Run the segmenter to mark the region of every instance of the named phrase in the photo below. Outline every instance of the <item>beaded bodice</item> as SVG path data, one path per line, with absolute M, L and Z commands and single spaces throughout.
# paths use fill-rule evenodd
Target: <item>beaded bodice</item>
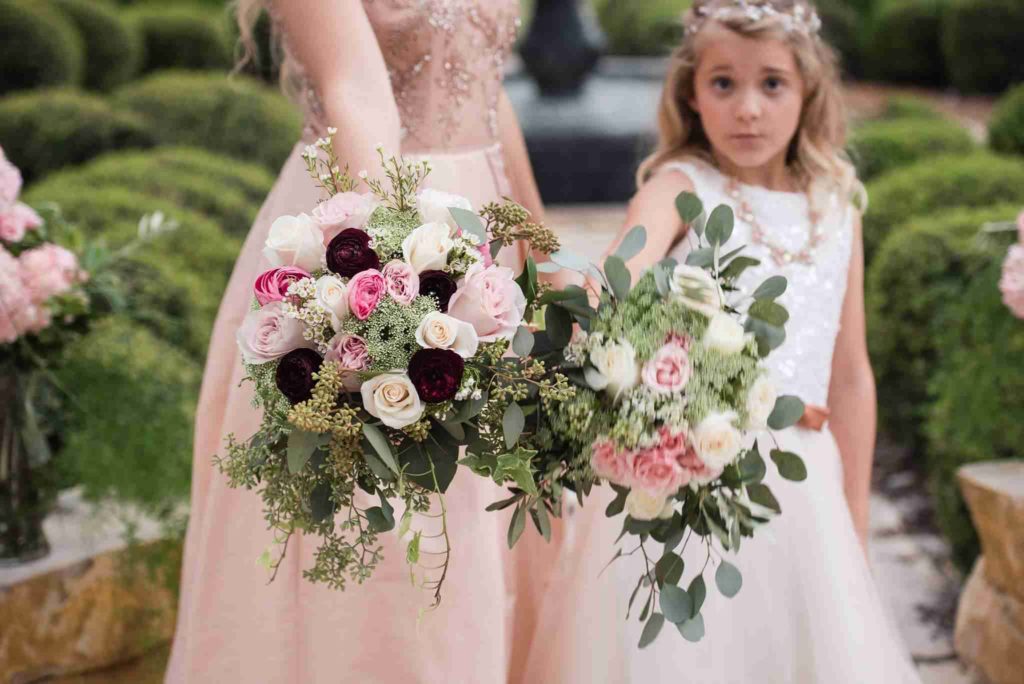
M 769 276 L 777 274 L 787 277 L 788 289 L 779 300 L 791 314 L 786 326 L 786 341 L 768 357 L 767 364 L 782 392 L 797 395 L 807 403 L 822 406 L 827 404 L 833 354 L 845 294 L 852 243 L 854 211 L 848 202 L 841 202 L 834 194 L 822 207 L 824 239 L 815 250 L 811 264 L 791 263 L 780 265 L 773 260 L 769 247 L 753 241 L 749 224 L 737 217 L 733 235 L 726 247 L 746 245 L 743 254 L 759 259 L 762 264 L 745 270 L 738 283 L 742 291 L 749 294 Z M 795 252 L 806 244 L 809 228 L 808 201 L 805 194 L 779 192 L 742 184 L 742 195 L 773 244 Z M 668 163 L 661 170 L 676 169 L 686 174 L 694 184 L 696 192 L 708 210 L 720 204 L 729 204 L 736 212 L 736 202 L 727 192 L 728 181 L 718 170 L 706 163 L 694 160 Z M 682 262 L 692 245 L 687 238 L 673 248 L 671 255 Z
M 404 153 L 476 148 L 490 145 L 498 140 L 498 106 L 505 61 L 513 45 L 520 25 L 519 0 L 362 0 L 385 61 L 402 124 L 401 136 Z M 308 127 L 315 131 L 323 128 L 322 111 L 315 89 L 303 77 L 301 66 L 290 57 L 285 38 L 285 58 L 299 82 L 298 97 L 306 113 Z

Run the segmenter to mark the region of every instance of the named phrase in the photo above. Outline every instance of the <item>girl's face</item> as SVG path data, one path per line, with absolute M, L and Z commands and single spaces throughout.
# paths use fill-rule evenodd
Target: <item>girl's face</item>
M 719 161 L 744 169 L 758 169 L 780 163 L 784 166 L 788 147 L 798 128 L 804 99 L 805 85 L 791 49 L 781 41 L 774 39 L 752 39 L 717 25 L 705 27 L 704 42 L 695 75 L 694 96 L 688 104 L 700 117 L 705 132 Z

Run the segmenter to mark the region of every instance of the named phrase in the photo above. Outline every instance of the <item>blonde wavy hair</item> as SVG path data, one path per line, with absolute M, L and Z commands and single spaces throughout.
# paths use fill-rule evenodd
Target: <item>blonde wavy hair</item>
M 799 5 L 807 12 L 814 8 L 805 0 L 755 0 L 748 4 L 773 7 L 779 13 L 767 13 L 755 20 L 737 12 L 730 13 L 725 18 L 705 19 L 717 10 L 736 6 L 735 0 L 694 0 L 693 5 L 683 18 L 684 25 L 692 26 L 702 21 L 715 22 L 743 36 L 759 39 L 778 39 L 791 48 L 805 85 L 805 94 L 799 126 L 787 152 L 787 163 L 801 187 L 808 193 L 822 181 L 861 208 L 866 207 L 866 192 L 844 150 L 847 132 L 845 107 L 842 98 L 837 54 L 815 33 L 796 30 L 787 31 L 782 14 L 791 14 Z M 655 151 L 642 162 L 637 173 L 638 187 L 644 184 L 662 164 L 687 156 L 697 157 L 714 165 L 711 146 L 698 115 L 688 104 L 695 94 L 694 81 L 705 34 L 703 28 L 695 32 L 687 31 L 681 43 L 672 55 L 658 111 L 659 140 Z

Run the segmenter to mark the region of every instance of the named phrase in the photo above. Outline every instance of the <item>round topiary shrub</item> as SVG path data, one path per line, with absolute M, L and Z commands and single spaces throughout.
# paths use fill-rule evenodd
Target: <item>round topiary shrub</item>
M 262 166 L 240 162 L 236 159 L 197 148 L 166 146 L 147 151 L 146 156 L 163 168 L 184 171 L 203 178 L 218 187 L 237 189 L 251 202 L 262 204 L 266 197 L 274 180 L 273 176 Z
M 868 185 L 870 205 L 865 215 L 863 228 L 865 256 L 869 264 L 884 239 L 892 232 L 911 218 L 936 214 L 941 211 L 961 207 L 983 207 L 1006 203 L 1024 202 L 1024 160 L 982 153 L 963 157 L 944 156 L 926 160 L 885 174 Z
M 886 0 L 878 6 L 870 23 L 865 52 L 868 74 L 885 81 L 935 86 L 945 85 L 947 79 L 940 38 L 943 13 L 950 0 Z
M 944 119 L 943 115 L 929 102 L 923 98 L 912 96 L 901 96 L 897 95 L 886 98 L 884 106 L 876 118 L 884 120 L 911 119 Z
M 258 162 L 276 173 L 302 134 L 300 116 L 288 101 L 275 90 L 248 78 L 187 72 L 165 72 L 126 86 L 116 93 L 115 100 L 118 105 L 141 116 L 150 123 L 161 143 L 193 146 L 223 153 L 242 160 Z
M 822 37 L 839 53 L 841 60 L 841 67 L 844 74 L 858 76 L 863 75 L 863 58 L 861 52 L 861 21 L 857 11 L 844 0 L 817 0 L 816 5 L 822 24 Z
M 1020 205 L 1006 204 L 994 207 L 958 209 L 912 220 L 897 229 L 883 242 L 868 271 L 866 281 L 866 304 L 869 348 L 878 386 L 879 416 L 881 429 L 892 439 L 912 447 L 920 444 L 929 404 L 927 386 L 935 370 L 938 337 L 945 326 L 945 313 L 976 275 L 996 257 L 991 246 L 977 237 L 984 223 L 1011 219 L 1020 211 Z
M 129 12 L 129 18 L 136 26 L 144 45 L 143 74 L 166 69 L 227 70 L 232 64 L 231 50 L 223 23 L 217 15 L 182 7 L 164 7 L 157 5 L 143 5 Z
M 615 55 L 663 55 L 672 50 L 682 37 L 682 16 L 691 4 L 688 0 L 648 0 L 644 2 L 622 2 L 618 0 L 599 0 L 595 4 L 598 21 L 608 40 L 608 52 Z
M 990 121 L 989 132 L 989 143 L 993 150 L 1004 153 L 1024 155 L 1024 83 L 1010 90 L 998 103 Z
M 98 3 L 93 0 L 50 0 L 76 27 L 83 41 L 85 56 L 85 66 L 83 84 L 86 88 L 102 91 L 107 91 L 123 84 L 135 76 L 141 66 L 142 48 L 140 37 L 136 30 L 125 22 L 115 10 L 102 3 Z
M 144 119 L 136 114 L 115 109 L 104 98 L 68 90 L 42 90 L 7 97 L 0 101 L 0 143 L 7 155 L 21 170 L 27 182 L 37 179 L 47 173 L 67 165 L 80 164 L 108 151 L 129 148 L 146 148 L 154 145 L 155 139 Z
M 931 386 L 935 399 L 927 426 L 928 441 L 927 462 L 931 491 L 935 500 L 937 520 L 952 546 L 954 559 L 961 570 L 968 571 L 979 552 L 978 540 L 956 483 L 955 474 L 958 467 L 970 462 L 1020 458 L 1024 441 L 1024 343 L 1024 322 L 1015 318 L 1002 302 L 998 286 L 1001 258 L 996 258 L 973 281 L 964 293 L 951 303 L 945 333 L 939 341 L 939 363 Z
M 953 0 L 943 21 L 943 46 L 945 61 L 952 84 L 960 91 L 998 93 L 1014 83 L 1024 81 L 1024 60 L 1021 55 L 1022 33 L 1024 29 L 1024 4 L 1019 0 Z
M 968 153 L 975 149 L 976 145 L 966 130 L 956 123 L 941 119 L 898 119 L 890 121 L 876 121 L 863 124 L 855 130 L 850 143 L 851 155 L 855 162 L 861 179 L 867 181 L 893 169 L 910 164 L 924 158 L 942 154 Z
M 83 73 L 84 51 L 82 41 L 73 24 L 52 6 L 37 0 L 0 0 L 0 95 L 15 91 L 51 86 L 78 84 Z

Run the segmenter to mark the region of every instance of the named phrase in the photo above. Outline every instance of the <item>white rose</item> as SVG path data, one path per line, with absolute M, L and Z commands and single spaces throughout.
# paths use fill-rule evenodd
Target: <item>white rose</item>
M 710 317 L 721 309 L 718 284 L 708 271 L 699 267 L 683 264 L 675 266 L 670 281 L 670 289 L 677 297 L 685 305 Z
M 449 349 L 454 351 L 464 358 L 470 358 L 476 354 L 479 346 L 479 338 L 473 326 L 469 323 L 459 320 L 440 312 L 431 312 L 423 319 L 416 332 L 416 340 L 422 348 Z
M 336 275 L 326 275 L 319 278 L 316 282 L 316 300 L 324 310 L 331 314 L 332 325 L 336 330 L 349 316 L 348 294 L 347 287 Z
M 450 236 L 448 225 L 444 223 L 433 222 L 424 224 L 417 228 L 403 241 L 402 246 L 404 261 L 412 266 L 413 270 L 418 274 L 428 270 L 442 270 L 447 264 L 448 254 L 455 244 Z
M 607 383 L 605 389 L 616 398 L 624 392 L 635 386 L 640 381 L 640 368 L 636 360 L 635 350 L 627 340 L 611 342 L 595 348 L 590 355 L 591 362 Z
M 459 227 L 449 209 L 453 207 L 474 211 L 471 202 L 463 196 L 432 189 L 424 189 L 417 195 L 417 209 L 424 223 L 445 223 L 449 228 L 449 235 L 454 236 L 457 232 Z
M 710 414 L 695 428 L 693 441 L 695 449 L 705 465 L 713 470 L 719 471 L 734 461 L 742 449 L 742 435 L 734 426 L 734 422 L 737 418 L 736 412 L 715 412 Z
M 777 398 L 777 391 L 775 385 L 766 375 L 762 375 L 754 384 L 747 398 L 746 407 L 748 415 L 748 428 L 758 430 L 767 428 L 767 421 L 774 408 Z
M 268 262 L 274 267 L 294 266 L 309 272 L 322 268 L 326 250 L 324 245 L 322 232 L 315 222 L 306 213 L 296 216 L 284 215 L 275 220 L 271 226 L 263 253 Z
M 423 415 L 424 407 L 412 382 L 406 374 L 401 372 L 393 372 L 377 376 L 364 382 L 360 388 L 364 406 L 371 415 L 378 418 L 386 425 L 392 428 L 399 429 L 417 422 Z
M 654 496 L 640 489 L 632 489 L 627 496 L 625 503 L 625 509 L 629 516 L 636 520 L 643 520 L 647 521 L 666 517 L 666 511 L 670 518 L 672 514 L 672 506 L 665 496 Z
M 717 350 L 728 355 L 736 354 L 742 351 L 746 344 L 746 335 L 742 327 L 734 317 L 724 312 L 718 312 L 712 316 L 705 332 L 703 342 L 709 348 Z

